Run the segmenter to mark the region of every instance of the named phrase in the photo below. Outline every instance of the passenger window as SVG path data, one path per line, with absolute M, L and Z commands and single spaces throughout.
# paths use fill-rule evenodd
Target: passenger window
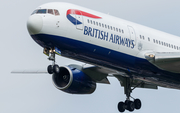
M 150 41 L 150 38 L 148 36 L 148 41 Z
M 48 10 L 44 9 L 40 9 L 35 13 L 40 14 L 46 14 L 46 11 Z
M 178 51 L 178 47 L 177 45 L 177 49 Z
M 101 23 L 99 23 L 100 28 L 101 27 Z
M 54 13 L 52 9 L 48 9 L 48 13 L 54 15 Z
M 144 36 L 142 36 L 143 38 L 144 41 Z
M 54 12 L 56 16 L 59 15 L 60 15 L 58 10 L 54 9 Z
M 93 21 L 93 22 L 95 26 L 95 21 Z
M 162 44 L 163 46 L 163 42 L 161 42 Z
M 122 32 L 123 33 L 124 33 L 123 29 Z
M 102 24 L 102 27 L 104 27 L 104 24 Z
M 112 31 L 112 26 L 110 26 L 110 27 Z
M 117 33 L 118 32 L 118 28 L 116 28 Z
M 121 29 L 119 29 L 120 34 L 121 33 Z
M 176 46 L 174 44 L 174 49 L 176 49 Z
M 161 44 L 160 40 L 159 43 L 160 44 Z
M 113 27 L 113 28 L 115 32 L 115 27 Z
M 154 44 L 155 43 L 155 39 L 153 39 Z
M 87 20 L 89 24 L 89 19 L 87 19 Z
M 158 44 L 158 40 L 156 40 L 157 45 Z
M 92 25 L 92 20 L 90 20 L 90 21 Z
M 106 24 L 105 23 L 105 28 L 107 28 Z
M 96 22 L 97 27 L 98 26 L 98 22 Z

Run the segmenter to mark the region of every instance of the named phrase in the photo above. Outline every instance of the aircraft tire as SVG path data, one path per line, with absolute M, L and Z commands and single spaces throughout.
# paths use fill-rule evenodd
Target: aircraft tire
M 141 108 L 142 105 L 140 99 L 135 99 L 134 101 L 135 109 L 137 109 L 137 110 Z
M 55 74 L 59 74 L 60 73 L 60 69 L 58 65 L 54 65 L 53 67 L 53 71 Z
M 125 103 L 126 106 L 130 100 L 125 100 L 124 104 Z
M 131 111 L 130 112 L 134 111 L 135 106 L 133 101 L 128 101 L 127 104 L 127 110 Z
M 53 73 L 53 70 L 52 65 L 49 65 L 47 68 L 48 73 L 51 74 Z
M 118 108 L 119 112 L 124 112 L 125 110 L 125 103 L 123 102 L 119 102 L 118 104 Z

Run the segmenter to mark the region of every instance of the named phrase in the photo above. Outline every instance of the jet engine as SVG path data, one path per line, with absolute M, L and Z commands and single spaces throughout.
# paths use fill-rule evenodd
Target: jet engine
M 68 66 L 61 66 L 63 67 L 59 67 L 59 73 L 54 73 L 52 77 L 53 83 L 57 89 L 61 90 L 67 93 L 76 94 L 90 94 L 94 92 L 96 88 L 96 82 L 94 81 L 88 76 L 81 71 L 75 68 Z

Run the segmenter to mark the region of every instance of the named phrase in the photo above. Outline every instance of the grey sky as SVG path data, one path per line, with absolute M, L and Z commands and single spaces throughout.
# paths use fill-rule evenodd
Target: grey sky
M 118 113 L 117 106 L 117 102 L 125 100 L 124 92 L 117 79 L 113 78 L 110 78 L 111 85 L 98 84 L 96 91 L 90 95 L 73 95 L 65 93 L 55 88 L 52 83 L 51 75 L 45 74 L 38 75 L 10 74 L 11 71 L 17 69 L 45 69 L 51 62 L 48 61 L 46 56 L 42 52 L 42 48 L 33 41 L 27 32 L 26 21 L 35 8 L 42 4 L 49 2 L 55 2 L 52 0 L 3 0 L 0 2 L 1 16 L 0 23 L 1 39 L 0 43 L 1 59 L 0 91 L 0 113 L 72 113 Z M 180 36 L 180 1 L 178 0 L 137 0 L 91 0 L 87 1 L 83 0 L 67 0 L 64 2 L 69 2 L 75 4 L 115 16 L 121 18 L 141 24 L 163 31 Z M 135 110 L 134 113 L 163 113 L 176 112 L 180 111 L 180 97 L 179 99 L 180 91 L 171 89 L 159 88 L 159 90 L 137 89 L 133 92 L 132 96 L 141 99 L 143 103 L 142 109 L 138 111 Z M 65 65 L 75 63 L 81 64 L 82 63 L 57 56 L 57 63 L 60 65 Z

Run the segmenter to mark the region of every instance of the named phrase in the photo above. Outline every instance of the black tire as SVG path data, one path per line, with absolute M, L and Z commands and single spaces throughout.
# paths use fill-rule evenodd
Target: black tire
M 135 108 L 136 110 L 137 108 L 137 110 L 141 108 L 142 105 L 140 99 L 136 99 L 134 100 Z
M 48 73 L 51 74 L 53 73 L 53 70 L 52 65 L 49 65 L 47 68 Z
M 126 106 L 130 100 L 125 100 L 124 104 L 125 103 Z
M 134 111 L 135 106 L 133 101 L 128 101 L 127 106 L 127 108 L 130 112 Z
M 58 65 L 54 65 L 53 67 L 53 71 L 55 74 L 59 74 L 60 73 L 60 69 Z
M 119 102 L 118 104 L 118 108 L 119 112 L 124 112 L 125 110 L 125 106 L 124 102 Z

